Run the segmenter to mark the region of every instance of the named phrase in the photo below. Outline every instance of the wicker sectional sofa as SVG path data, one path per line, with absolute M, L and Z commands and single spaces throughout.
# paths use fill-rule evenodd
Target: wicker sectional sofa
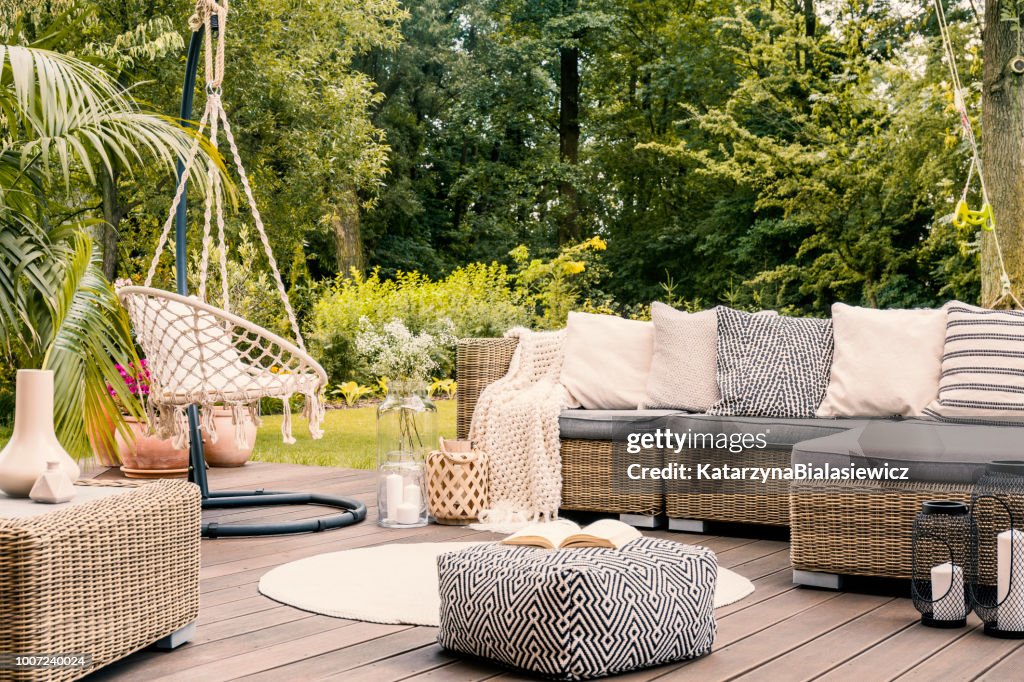
M 564 510 L 612 513 L 635 525 L 654 527 L 667 518 L 670 529 L 702 533 L 707 522 L 789 526 L 794 579 L 797 583 L 839 588 L 842 576 L 909 578 L 911 573 L 910 544 L 912 523 L 922 501 L 929 499 L 969 500 L 973 479 L 988 460 L 1024 456 L 1024 445 L 1017 447 L 1017 429 L 972 426 L 967 434 L 959 426 L 903 420 L 729 418 L 662 410 L 620 412 L 568 410 L 560 418 Z M 634 491 L 615 478 L 624 446 L 618 436 L 624 428 L 641 428 L 652 423 L 670 424 L 674 430 L 757 431 L 767 434 L 767 446 L 730 453 L 708 448 L 685 449 L 671 456 L 679 464 L 742 462 L 745 466 L 786 467 L 795 462 L 841 466 L 857 448 L 858 440 L 881 429 L 881 439 L 912 439 L 907 453 L 893 452 L 896 459 L 909 459 L 916 477 L 908 481 L 772 481 L 765 483 L 740 480 L 698 484 L 665 484 Z M 457 349 L 458 404 L 457 409 L 458 436 L 466 438 L 478 395 L 487 385 L 505 375 L 516 346 L 516 339 L 463 339 Z M 951 436 L 955 471 L 937 461 L 932 449 L 942 449 L 946 438 Z M 1004 431 L 985 447 L 971 447 L 979 436 Z M 925 429 L 923 439 L 914 429 Z

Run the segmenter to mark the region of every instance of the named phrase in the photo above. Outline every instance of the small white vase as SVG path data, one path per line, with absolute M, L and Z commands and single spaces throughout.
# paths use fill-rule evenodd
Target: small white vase
M 27 497 L 36 481 L 47 470 L 47 462 L 56 460 L 71 481 L 77 480 L 80 474 L 80 468 L 59 443 L 54 430 L 53 401 L 54 376 L 51 370 L 23 370 L 17 371 L 15 421 L 12 437 L 0 454 L 0 490 L 13 497 Z
M 57 504 L 67 502 L 74 498 L 75 494 L 74 484 L 61 467 L 57 461 L 49 461 L 47 465 L 47 470 L 40 476 L 31 489 L 29 497 L 34 501 L 40 503 Z

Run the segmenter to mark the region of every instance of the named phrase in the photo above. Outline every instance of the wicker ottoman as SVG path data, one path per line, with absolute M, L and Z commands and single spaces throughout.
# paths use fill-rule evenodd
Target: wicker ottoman
M 73 680 L 173 634 L 195 621 L 199 607 L 200 496 L 197 487 L 183 481 L 168 480 L 136 484 L 110 483 L 120 490 L 81 490 L 76 503 L 48 508 L 45 514 L 24 517 L 8 513 L 0 521 L 0 649 L 0 680 Z M 85 661 L 66 660 L 62 667 L 13 666 L 12 657 L 84 655 Z
M 554 551 L 487 543 L 438 557 L 441 604 L 438 644 L 449 650 L 488 659 L 510 667 L 558 679 L 583 680 L 700 656 L 710 652 L 716 631 L 713 610 L 718 563 L 712 551 L 666 540 L 642 538 L 618 550 L 590 548 Z

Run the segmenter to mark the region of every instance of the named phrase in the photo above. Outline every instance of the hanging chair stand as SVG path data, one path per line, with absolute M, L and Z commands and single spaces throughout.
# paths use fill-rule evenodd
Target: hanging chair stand
M 339 514 L 290 522 L 261 524 L 237 524 L 206 522 L 202 523 L 202 535 L 209 538 L 274 535 L 315 532 L 352 525 L 363 521 L 366 516 L 366 507 L 362 502 L 349 498 L 302 492 L 246 491 L 210 491 L 208 485 L 199 411 L 194 403 L 186 409 L 190 461 L 188 479 L 200 488 L 203 509 L 224 509 L 269 506 L 296 505 L 315 505 L 342 510 Z M 188 297 L 186 246 L 187 226 L 186 198 L 183 189 L 187 182 L 185 163 L 179 160 L 177 170 L 178 182 L 177 186 L 181 195 L 175 214 L 175 259 L 177 294 L 181 297 Z M 205 26 L 201 24 L 193 31 L 189 45 L 180 112 L 181 121 L 191 121 L 196 79 Z M 213 15 L 210 19 L 211 34 L 218 32 L 217 16 Z M 290 409 L 285 400 L 285 413 Z

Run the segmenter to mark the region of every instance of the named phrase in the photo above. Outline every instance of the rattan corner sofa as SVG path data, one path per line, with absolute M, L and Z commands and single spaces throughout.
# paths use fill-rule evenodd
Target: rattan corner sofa
M 1024 456 L 1024 441 L 1015 428 L 955 425 L 915 420 L 783 419 L 723 417 L 668 411 L 620 411 L 566 410 L 560 419 L 564 510 L 612 513 L 635 525 L 654 527 L 667 517 L 669 529 L 703 533 L 708 522 L 789 526 L 795 582 L 826 587 L 839 587 L 842 576 L 908 578 L 911 574 L 910 538 L 913 519 L 923 500 L 934 499 L 968 500 L 976 477 L 988 460 Z M 634 426 L 655 419 L 670 423 L 676 432 L 688 429 L 711 429 L 723 432 L 758 430 L 769 433 L 767 447 L 731 453 L 702 448 L 683 450 L 674 456 L 680 464 L 743 462 L 745 466 L 784 467 L 797 462 L 843 466 L 867 433 L 880 435 L 896 461 L 910 460 L 915 476 L 909 481 L 772 481 L 765 484 L 743 480 L 668 486 L 636 492 L 626 489 L 614 478 L 622 421 Z M 500 338 L 460 340 L 457 351 L 458 404 L 457 423 L 458 436 L 466 438 L 479 392 L 506 373 L 518 340 Z M 981 448 L 971 445 L 991 434 L 998 436 Z

